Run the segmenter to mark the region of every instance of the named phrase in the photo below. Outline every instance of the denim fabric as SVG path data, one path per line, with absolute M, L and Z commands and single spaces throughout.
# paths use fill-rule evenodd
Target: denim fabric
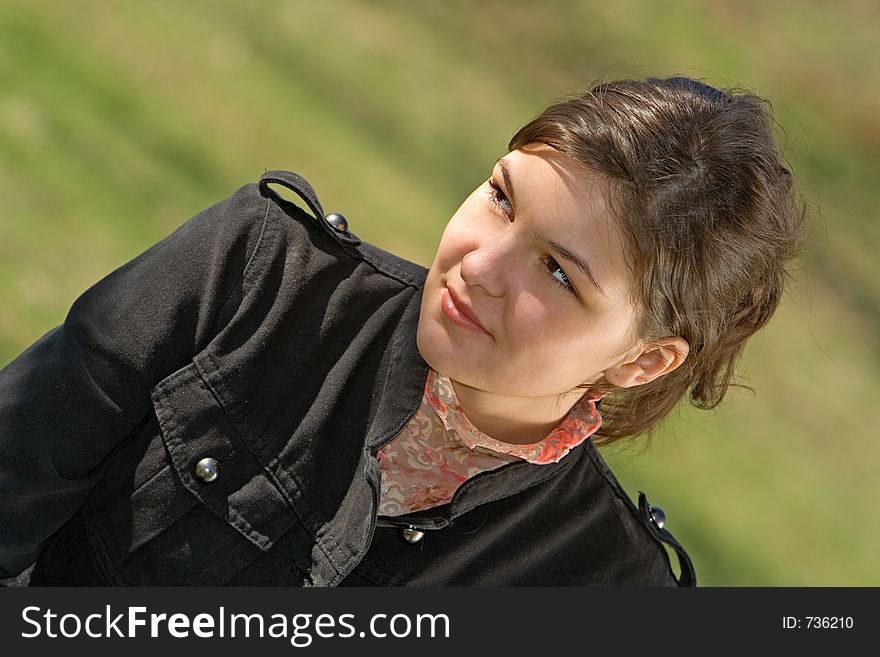
M 0 371 L 0 577 L 13 577 L 34 562 L 30 585 L 447 585 L 678 584 L 664 548 L 668 541 L 624 493 L 589 440 L 556 465 L 512 463 L 469 479 L 446 506 L 377 522 L 379 468 L 374 454 L 417 412 L 428 371 L 415 343 L 425 270 L 330 226 L 312 188 L 294 173 L 274 171 L 192 218 L 176 231 L 87 290 L 74 303 L 66 319 Z M 283 184 L 301 196 L 315 217 L 275 193 L 268 183 Z M 206 457 L 219 463 L 219 476 L 208 483 L 197 476 L 196 464 Z M 399 539 L 401 523 L 426 529 L 425 540 L 409 545 Z

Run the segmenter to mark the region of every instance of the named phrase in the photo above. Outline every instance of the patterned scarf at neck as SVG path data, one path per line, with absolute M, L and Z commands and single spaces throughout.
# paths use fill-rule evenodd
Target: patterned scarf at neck
M 571 450 L 597 431 L 601 425 L 601 417 L 595 404 L 604 395 L 589 389 L 549 434 L 538 442 L 527 444 L 511 444 L 494 439 L 482 432 L 468 420 L 459 404 L 450 378 L 430 368 L 424 394 L 448 431 L 452 431 L 465 444 L 472 449 L 478 446 L 519 457 L 535 464 L 546 464 L 558 462 Z

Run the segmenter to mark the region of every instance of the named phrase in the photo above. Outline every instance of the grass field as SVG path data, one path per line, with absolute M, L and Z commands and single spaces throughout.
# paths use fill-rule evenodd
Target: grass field
M 604 454 L 634 498 L 639 489 L 667 511 L 668 527 L 690 551 L 703 585 L 880 585 L 877 465 L 880 461 L 880 235 L 880 60 L 874 56 L 880 37 L 880 4 L 873 2 L 462 2 L 125 2 L 5 1 L 0 11 L 0 367 L 60 321 L 81 291 L 167 234 L 191 216 L 275 167 L 295 170 L 315 185 L 327 210 L 344 212 L 359 238 L 429 266 L 443 227 L 462 199 L 485 178 L 513 132 L 552 99 L 600 77 L 687 74 L 717 85 L 743 85 L 773 100 L 787 157 L 798 174 L 811 210 L 811 240 L 799 277 L 775 320 L 748 348 L 740 376 L 756 393 L 736 390 L 712 413 L 682 407 L 650 445 L 608 448 Z

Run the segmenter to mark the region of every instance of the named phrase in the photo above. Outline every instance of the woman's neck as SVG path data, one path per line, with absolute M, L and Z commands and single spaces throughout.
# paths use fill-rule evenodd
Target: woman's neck
M 452 385 L 459 404 L 467 419 L 478 429 L 493 439 L 512 444 L 529 444 L 539 442 L 555 429 L 583 394 L 582 390 L 574 391 L 564 396 L 538 397 L 503 396 L 477 389 L 453 380 Z

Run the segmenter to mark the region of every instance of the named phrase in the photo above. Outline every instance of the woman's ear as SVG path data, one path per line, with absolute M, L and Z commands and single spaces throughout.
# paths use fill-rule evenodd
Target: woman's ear
M 619 365 L 606 369 L 603 374 L 606 380 L 617 387 L 626 388 L 645 384 L 673 370 L 683 363 L 689 352 L 689 344 L 683 339 L 676 336 L 653 341 L 643 346 L 638 354 L 634 359 Z

